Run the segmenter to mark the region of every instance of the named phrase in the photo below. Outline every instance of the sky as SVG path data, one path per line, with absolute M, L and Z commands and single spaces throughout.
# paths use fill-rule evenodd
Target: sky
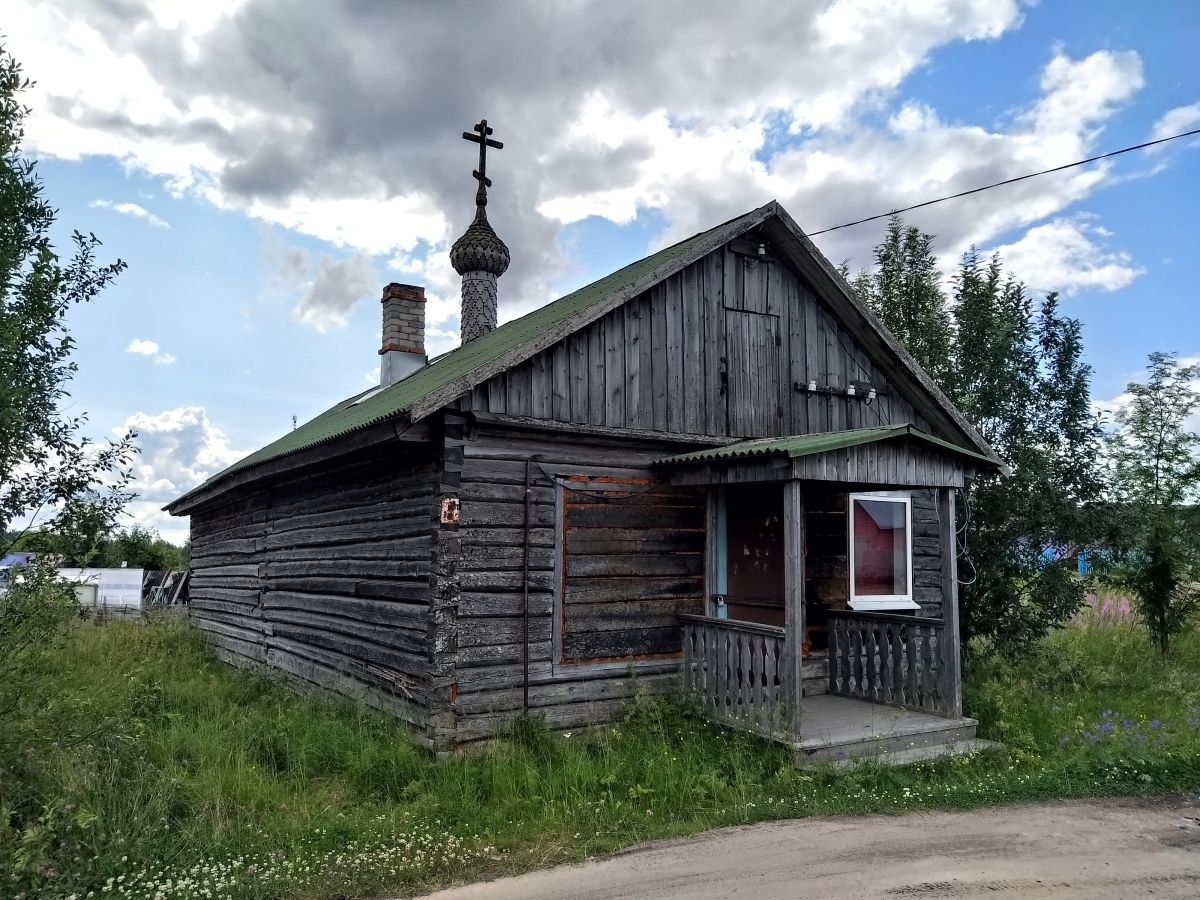
M 388 281 L 422 284 L 428 295 L 427 350 L 436 354 L 457 344 L 457 281 L 447 250 L 473 216 L 475 148 L 460 135 L 485 116 L 505 148 L 489 155 L 490 220 L 513 254 L 500 286 L 501 320 L 518 316 L 647 253 L 776 198 L 808 232 L 1200 126 L 1200 4 L 1185 0 L 1146 3 L 1058 0 L 850 0 L 775 2 L 516 0 L 502 4 L 253 0 L 7 0 L 2 27 L 6 44 L 33 80 L 25 143 L 59 212 L 59 244 L 76 228 L 102 238 L 101 259 L 122 258 L 130 267 L 95 303 L 71 312 L 70 328 L 79 345 L 70 411 L 87 411 L 91 437 L 139 432 L 132 519 L 182 541 L 187 525 L 159 508 L 201 480 L 378 378 L 379 292 Z M 1001 253 L 1007 268 L 1035 291 L 1061 291 L 1064 311 L 1082 320 L 1097 407 L 1110 409 L 1153 350 L 1200 358 L 1200 313 L 1191 263 L 1200 240 L 1200 140 L 1186 140 L 915 211 L 906 220 L 931 234 L 946 274 L 970 245 Z M 879 222 L 817 236 L 816 243 L 833 262 L 866 267 L 884 226 Z

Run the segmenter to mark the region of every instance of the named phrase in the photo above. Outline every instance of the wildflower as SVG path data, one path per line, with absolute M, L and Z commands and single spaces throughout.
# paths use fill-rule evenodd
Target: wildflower
M 1161 724 L 1160 720 L 1154 719 L 1148 723 L 1149 727 L 1156 730 L 1160 728 Z
M 1070 737 L 1067 735 L 1061 735 L 1058 740 L 1059 745 L 1065 745 L 1070 742 Z

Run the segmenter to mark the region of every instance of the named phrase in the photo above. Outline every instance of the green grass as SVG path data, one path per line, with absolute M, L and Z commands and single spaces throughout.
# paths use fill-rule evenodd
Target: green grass
M 1032 648 L 1022 661 L 1004 661 L 979 650 L 968 664 L 967 711 L 981 719 L 981 735 L 1006 743 L 1007 750 L 892 770 L 866 765 L 850 771 L 798 772 L 781 750 L 751 737 L 709 726 L 680 702 L 637 701 L 623 723 L 584 735 L 548 733 L 535 722 L 523 722 L 485 752 L 438 762 L 412 746 L 399 725 L 381 716 L 327 699 L 297 696 L 263 678 L 227 668 L 212 658 L 185 625 L 76 626 L 64 645 L 41 660 L 22 708 L 0 737 L 0 897 L 165 897 L 298 898 L 399 892 L 595 855 L 649 839 L 780 817 L 957 808 L 1007 802 L 1196 790 L 1200 785 L 1200 635 L 1182 638 L 1169 665 L 1156 660 L 1141 633 L 1128 627 L 1071 627 Z

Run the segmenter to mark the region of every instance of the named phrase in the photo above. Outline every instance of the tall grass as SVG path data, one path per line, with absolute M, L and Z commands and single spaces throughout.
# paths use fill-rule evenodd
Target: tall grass
M 207 895 L 239 898 L 369 896 L 594 855 L 648 839 L 779 817 L 955 807 L 1020 800 L 1196 789 L 1200 784 L 1200 637 L 1182 639 L 1170 664 L 1160 663 L 1140 632 L 1127 627 L 1073 627 L 1057 633 L 1020 660 L 1006 660 L 978 647 L 968 662 L 967 702 L 984 735 L 1006 743 L 1004 751 L 892 770 L 869 765 L 848 771 L 797 772 L 782 748 L 705 723 L 683 702 L 637 700 L 621 723 L 586 734 L 549 733 L 534 720 L 518 721 L 486 751 L 437 762 L 413 746 L 400 725 L 380 715 L 321 697 L 297 695 L 259 676 L 230 669 L 215 661 L 186 626 L 115 624 L 77 627 L 65 646 L 43 658 L 38 672 L 54 701 L 19 710 L 6 733 L 26 740 L 0 740 L 0 896 L 192 898 Z M 48 743 L 36 735 L 71 735 Z

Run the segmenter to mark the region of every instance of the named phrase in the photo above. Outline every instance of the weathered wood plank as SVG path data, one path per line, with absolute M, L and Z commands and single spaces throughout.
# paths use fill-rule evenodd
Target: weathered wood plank
M 639 577 L 699 576 L 703 574 L 703 556 L 701 552 L 679 553 L 662 552 L 637 554 L 633 553 L 596 553 L 595 544 L 589 546 L 587 555 L 571 552 L 567 558 L 566 577 Z
M 684 431 L 684 366 L 683 307 L 682 284 L 680 279 L 670 279 L 664 286 L 666 339 L 665 355 L 663 359 L 667 389 L 667 429 L 673 431 Z
M 640 303 L 635 299 L 626 304 L 622 309 L 623 317 L 623 342 L 624 362 L 623 366 L 624 384 L 623 392 L 625 407 L 621 424 L 625 427 L 641 427 L 640 407 L 642 394 L 641 375 L 641 353 L 642 329 Z M 652 373 L 647 373 L 648 379 Z
M 951 717 L 960 717 L 962 713 L 961 643 L 958 601 L 957 545 L 955 498 L 952 490 L 942 489 L 938 494 L 938 502 L 941 513 L 940 541 L 942 550 L 942 568 L 943 588 L 942 613 L 944 622 L 942 655 L 943 659 L 943 675 L 942 694 L 945 705 L 945 713 Z
M 805 562 L 804 555 L 805 540 L 804 531 L 805 523 L 804 502 L 801 483 L 796 480 L 784 483 L 784 558 L 785 622 L 786 637 L 784 642 L 785 664 L 784 681 L 786 693 L 788 733 L 798 740 L 802 732 L 801 705 L 803 690 L 803 644 L 805 632 L 804 609 Z
M 607 577 L 570 579 L 564 586 L 563 592 L 565 604 L 582 603 L 623 602 L 700 596 L 703 589 L 703 575 L 687 577 L 646 578 L 642 577 L 618 578 Z
M 723 253 L 711 253 L 702 261 L 701 304 L 704 331 L 703 346 L 705 433 L 716 435 L 726 435 L 725 399 L 720 389 L 720 360 L 724 350 L 724 288 Z
M 623 427 L 628 425 L 626 418 L 625 331 L 623 310 L 618 310 L 602 319 L 605 352 L 604 369 L 605 413 L 604 424 L 615 427 Z
M 692 433 L 703 433 L 706 429 L 706 400 L 703 346 L 704 334 L 703 306 L 704 302 L 702 269 L 698 266 L 690 266 L 677 276 L 681 280 L 682 346 L 682 355 L 677 362 L 682 368 L 683 395 L 675 401 L 683 404 L 683 430 Z

